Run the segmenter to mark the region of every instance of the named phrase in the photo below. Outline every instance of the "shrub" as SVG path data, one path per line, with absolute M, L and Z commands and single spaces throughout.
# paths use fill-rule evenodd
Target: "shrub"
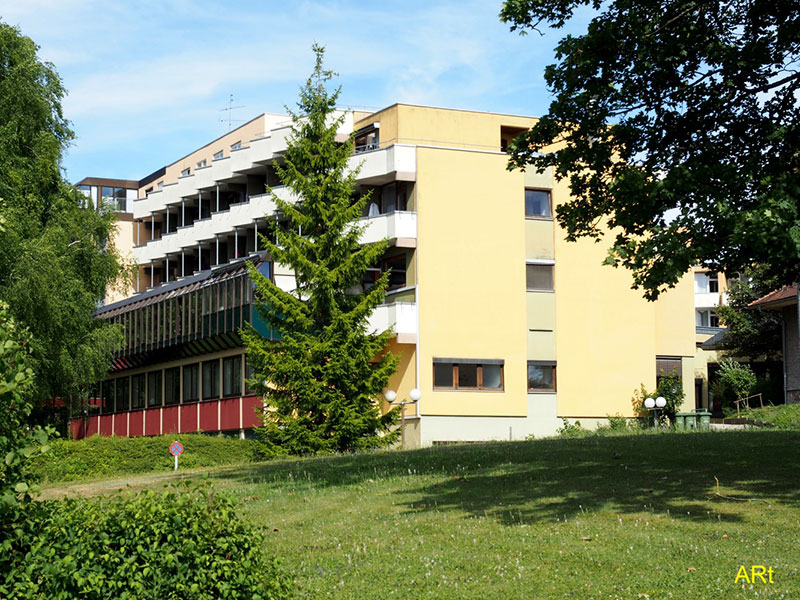
M 632 400 L 632 406 L 641 425 L 646 426 L 653 421 L 650 412 L 644 405 L 645 398 L 656 398 L 660 396 L 665 398 L 666 404 L 664 408 L 659 410 L 659 424 L 675 421 L 675 416 L 685 397 L 682 382 L 679 376 L 675 374 L 661 376 L 655 391 L 649 393 L 643 384 L 634 393 Z
M 58 440 L 52 443 L 49 454 L 35 459 L 33 466 L 34 472 L 46 481 L 55 482 L 113 475 L 123 475 L 170 470 L 174 460 L 168 450 L 173 441 L 178 440 L 184 445 L 185 451 L 180 458 L 180 468 L 196 468 L 258 461 L 257 445 L 254 441 L 199 434 L 178 434 L 176 435 L 132 438 L 96 436 L 76 441 Z
M 591 433 L 585 430 L 584 430 L 579 421 L 575 421 L 575 423 L 570 423 L 568 419 L 564 417 L 562 420 L 562 426 L 557 429 L 557 434 L 562 437 L 574 438 L 575 437 L 584 437 Z
M 725 358 L 720 363 L 719 377 L 721 382 L 729 389 L 733 392 L 734 396 L 738 399 L 744 398 L 748 396 L 750 391 L 756 384 L 756 377 L 749 365 L 739 363 L 729 358 Z
M 264 539 L 260 533 L 237 517 L 232 501 L 228 496 L 215 493 L 208 487 L 185 484 L 160 493 L 148 491 L 129 498 L 120 497 L 27 503 L 13 538 L 6 537 L 0 549 L 0 597 L 12 599 L 107 598 L 153 599 L 180 598 L 192 599 L 239 598 L 276 600 L 289 597 L 289 582 L 274 558 L 266 554 Z

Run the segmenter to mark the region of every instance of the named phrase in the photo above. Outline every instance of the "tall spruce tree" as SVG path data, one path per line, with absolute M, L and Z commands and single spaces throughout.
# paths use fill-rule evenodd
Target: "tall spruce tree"
M 337 130 L 344 120 L 334 114 L 340 88 L 329 94 L 325 85 L 336 74 L 323 68 L 324 48 L 315 45 L 316 66 L 300 93 L 297 112 L 290 111 L 295 129 L 281 163 L 275 166 L 280 181 L 291 191 L 297 202 L 286 201 L 272 192 L 278 213 L 289 222 L 287 227 L 280 227 L 275 219 L 260 241 L 275 263 L 286 265 L 294 270 L 297 286 L 295 292 L 285 292 L 251 266 L 259 315 L 281 335 L 279 341 L 265 339 L 251 326 L 244 333 L 254 386 L 266 399 L 269 408 L 264 412 L 260 431 L 270 452 L 297 454 L 344 451 L 384 446 L 393 443 L 398 435 L 392 430 L 397 414 L 395 410 L 382 414 L 377 400 L 397 366 L 397 358 L 385 350 L 392 331 L 373 334 L 368 331 L 368 317 L 384 299 L 389 273 L 385 273 L 372 288 L 355 294 L 367 269 L 375 264 L 386 248 L 386 242 L 361 245 L 359 239 L 364 228 L 356 223 L 369 196 L 354 197 L 357 172 L 347 167 L 354 148 L 352 135 L 344 144 L 336 141 Z

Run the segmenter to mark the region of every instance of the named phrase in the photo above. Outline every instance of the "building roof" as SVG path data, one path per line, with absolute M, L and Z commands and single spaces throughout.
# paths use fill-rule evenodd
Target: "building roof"
M 797 304 L 798 300 L 798 287 L 796 283 L 791 286 L 785 286 L 779 290 L 776 290 L 752 302 L 748 306 L 751 308 L 757 308 L 767 310 L 777 310 Z
M 138 189 L 139 185 L 139 181 L 135 180 L 129 180 L 112 178 L 90 177 L 86 177 L 74 184 L 75 186 L 86 185 L 104 186 L 113 187 L 119 187 L 133 189 Z

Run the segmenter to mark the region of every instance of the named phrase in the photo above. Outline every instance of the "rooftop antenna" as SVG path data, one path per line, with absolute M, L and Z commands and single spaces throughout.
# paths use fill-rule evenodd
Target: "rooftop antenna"
M 219 124 L 227 124 L 229 132 L 230 130 L 231 132 L 233 123 L 240 123 L 244 122 L 244 120 L 232 118 L 232 113 L 234 109 L 244 108 L 244 106 L 234 106 L 234 97 L 232 93 L 229 96 L 228 106 L 226 108 L 220 109 L 220 113 L 227 113 L 227 115 L 222 115 L 219 119 Z

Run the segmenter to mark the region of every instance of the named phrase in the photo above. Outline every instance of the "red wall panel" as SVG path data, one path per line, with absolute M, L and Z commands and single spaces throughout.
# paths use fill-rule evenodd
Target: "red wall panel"
M 146 409 L 145 426 L 145 430 L 144 435 L 151 436 L 160 435 L 161 431 L 160 408 Z
M 87 436 L 85 436 L 85 423 L 84 419 L 74 419 L 70 422 L 69 426 L 70 430 L 70 435 L 71 439 L 76 440 L 82 439 Z
M 99 431 L 100 435 L 107 436 L 112 436 L 112 421 L 113 415 L 101 415 L 100 418 Z
M 99 426 L 100 416 L 94 416 L 89 418 L 87 427 L 85 435 L 88 437 L 99 434 Z
M 199 405 L 200 415 L 200 429 L 203 431 L 219 431 L 218 422 L 218 401 L 207 401 L 209 402 L 204 402 Z
M 162 434 L 177 433 L 178 429 L 178 407 L 176 406 L 163 407 L 162 428 Z
M 180 425 L 180 431 L 183 433 L 193 433 L 197 431 L 198 427 L 197 415 L 198 413 L 198 404 L 189 404 L 181 406 Z
M 250 396 L 242 398 L 242 428 L 248 429 L 260 425 L 260 420 L 256 410 L 261 408 L 262 404 L 260 399 L 256 396 Z
M 220 400 L 220 429 L 225 430 L 240 429 L 239 408 L 239 398 Z
M 125 412 L 114 415 L 114 428 L 113 432 L 115 436 L 122 437 L 127 437 L 127 415 Z
M 144 410 L 138 410 L 130 413 L 129 422 L 129 430 L 128 435 L 131 437 L 136 437 L 144 435 Z

